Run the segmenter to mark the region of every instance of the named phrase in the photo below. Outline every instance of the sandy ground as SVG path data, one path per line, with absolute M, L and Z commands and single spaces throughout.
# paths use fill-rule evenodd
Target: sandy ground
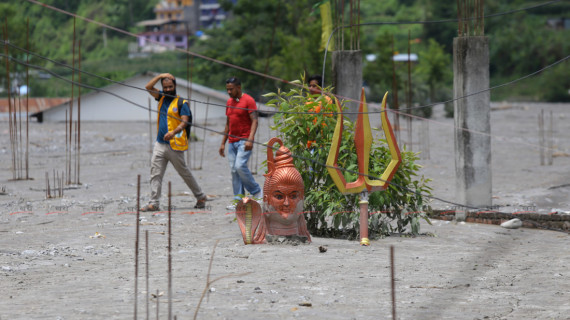
M 360 247 L 357 242 L 313 237 L 313 244 L 296 246 L 274 245 L 244 246 L 234 216 L 225 209 L 232 197 L 229 171 L 226 160 L 217 155 L 220 137 L 215 133 L 196 130 L 197 136 L 204 140 L 192 144 L 191 166 L 198 181 L 213 200 L 201 211 L 192 208 L 196 201 L 170 166 L 164 177 L 162 209 L 167 207 L 167 182 L 172 181 L 172 314 L 179 319 L 193 318 L 208 278 L 215 281 L 199 307 L 198 319 L 391 319 L 390 246 L 395 248 L 396 305 L 398 319 L 570 319 L 570 257 L 568 249 L 570 237 L 567 233 L 529 229 L 508 230 L 495 226 L 437 221 L 422 224 L 423 237 L 394 237 L 373 241 L 371 247 Z M 0 319 L 125 319 L 133 317 L 135 301 L 135 243 L 137 175 L 141 175 L 141 204 L 149 200 L 149 144 L 148 123 L 82 123 L 81 185 L 67 186 L 62 198 L 45 199 L 46 172 L 65 171 L 65 124 L 30 124 L 30 180 L 13 181 L 8 125 L 3 121 L 0 149 L 0 286 Z M 497 110 L 492 112 L 493 188 L 494 204 L 501 211 L 570 212 L 570 109 L 568 104 L 493 104 Z M 168 214 L 141 214 L 139 250 L 138 316 L 145 319 L 148 300 L 151 318 L 168 317 L 168 237 Z M 434 118 L 429 124 L 429 149 L 416 142 L 424 132 L 419 122 L 414 121 L 412 150 L 424 153 L 422 174 L 433 179 L 434 208 L 452 208 L 454 200 L 453 120 L 444 118 L 442 108 L 436 108 Z M 541 109 L 554 116 L 553 165 L 541 167 L 538 145 L 537 116 Z M 147 300 L 145 234 L 149 232 L 149 292 L 160 296 Z M 259 141 L 271 135 L 265 118 L 261 120 Z M 217 130 L 222 130 L 222 120 L 211 120 L 205 126 Z M 260 152 L 251 159 L 260 166 L 265 153 Z M 256 181 L 263 183 L 262 170 L 259 166 Z M 320 254 L 319 246 L 329 249 Z

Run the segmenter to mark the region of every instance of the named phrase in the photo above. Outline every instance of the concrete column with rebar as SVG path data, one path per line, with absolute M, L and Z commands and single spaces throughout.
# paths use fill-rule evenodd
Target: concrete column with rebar
M 456 201 L 474 207 L 487 207 L 492 205 L 492 180 L 490 130 L 490 91 L 480 92 L 489 88 L 489 59 L 488 38 L 483 36 L 455 37 L 453 54 L 454 58 L 454 98 L 454 102 L 455 140 L 456 191 Z M 463 220 L 461 216 L 457 216 L 457 220 Z
M 349 112 L 355 112 L 352 114 L 347 115 L 354 123 L 356 120 L 357 114 L 354 113 L 358 111 L 359 105 L 359 100 L 362 87 L 362 52 L 359 50 L 352 50 L 348 51 L 335 51 L 332 58 L 333 66 L 332 65 L 334 93 L 338 95 L 340 100 L 349 98 L 354 101 L 345 102 Z

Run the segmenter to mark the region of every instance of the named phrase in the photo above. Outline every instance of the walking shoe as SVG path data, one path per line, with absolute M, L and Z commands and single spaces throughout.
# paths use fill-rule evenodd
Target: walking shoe
M 158 211 L 160 210 L 158 206 L 159 205 L 148 204 L 147 205 L 141 208 L 140 211 L 143 212 L 149 212 Z
M 259 192 L 253 195 L 252 194 L 252 198 L 253 198 L 259 202 L 259 201 L 263 201 L 263 190 L 260 190 Z
M 203 197 L 202 199 L 198 199 L 194 207 L 194 208 L 198 208 L 200 209 L 205 208 L 207 199 L 207 196 Z

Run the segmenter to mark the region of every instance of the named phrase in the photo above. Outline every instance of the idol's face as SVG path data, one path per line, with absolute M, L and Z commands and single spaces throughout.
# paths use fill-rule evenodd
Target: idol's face
M 295 185 L 282 185 L 276 187 L 269 195 L 268 199 L 268 204 L 272 206 L 281 216 L 286 217 L 291 214 L 295 213 L 297 205 L 302 198 L 302 194 Z

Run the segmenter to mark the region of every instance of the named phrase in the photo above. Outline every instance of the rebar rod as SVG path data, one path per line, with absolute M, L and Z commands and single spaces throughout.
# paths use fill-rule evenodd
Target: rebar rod
M 30 179 L 29 178 L 29 93 L 30 89 L 29 84 L 29 53 L 27 56 L 26 63 L 27 61 L 26 70 L 26 84 L 27 88 L 26 95 L 26 151 L 25 156 L 26 160 L 25 162 L 26 180 Z M 27 20 L 26 43 L 26 50 L 30 52 L 29 39 L 29 17 Z
M 77 121 L 78 125 L 77 130 L 77 138 L 78 142 L 76 150 L 76 163 L 77 169 L 76 184 L 80 185 L 80 159 L 81 141 L 80 137 L 81 137 L 81 86 L 80 84 L 78 87 L 78 110 Z M 79 40 L 78 45 L 78 83 L 81 84 L 81 40 Z
M 171 221 L 172 211 L 171 200 L 172 196 L 171 187 L 171 183 L 169 180 L 168 187 L 168 320 L 172 320 L 172 255 L 171 236 L 172 232 L 171 225 L 172 225 Z
M 145 268 L 146 276 L 145 274 L 146 292 L 146 319 L 149 320 L 149 234 L 148 230 L 145 230 Z
M 411 37 L 411 32 L 409 29 L 408 40 L 408 104 L 408 108 L 407 113 L 408 111 L 407 122 L 407 127 L 409 147 L 410 147 L 409 151 L 413 151 L 412 140 L 412 119 L 411 115 L 412 105 L 412 93 L 411 70 L 411 47 L 410 43 Z
M 545 140 L 544 133 L 544 110 L 541 110 L 538 116 L 539 139 L 540 153 L 540 164 L 541 166 L 545 164 L 544 158 L 545 158 L 544 144 Z
M 71 164 L 72 156 L 71 158 L 72 150 L 72 134 L 73 112 L 74 94 L 75 72 L 75 48 L 76 42 L 75 44 L 76 38 L 76 19 L 74 16 L 73 23 L 73 30 L 72 53 L 72 65 L 73 69 L 72 74 L 72 79 L 71 98 L 69 112 L 69 151 L 68 149 L 69 157 L 69 161 L 67 165 L 68 170 L 67 175 L 67 184 L 71 184 Z
M 137 176 L 137 192 L 136 209 L 136 213 L 135 230 L 136 228 L 135 237 L 135 261 L 134 296 L 134 319 L 137 320 L 138 300 L 138 259 L 139 253 L 138 255 L 139 249 L 139 232 L 140 226 L 139 228 L 140 206 L 140 179 L 141 177 L 139 173 Z
M 206 129 L 205 129 L 207 126 L 208 114 L 210 101 L 210 97 L 209 96 L 207 97 L 206 106 L 205 119 L 203 125 L 204 129 L 203 130 L 203 137 L 201 154 L 200 165 L 200 169 L 202 169 L 204 155 L 204 151 L 206 139 Z
M 153 146 L 153 140 L 152 129 L 151 110 L 151 100 L 152 99 L 148 98 L 149 124 L 149 155 L 150 153 L 149 160 L 149 165 L 150 167 L 152 162 Z
M 548 165 L 552 165 L 553 163 L 553 113 L 551 109 L 550 112 L 550 122 L 548 130 L 548 148 L 547 152 L 548 158 L 547 156 L 548 161 Z
M 391 288 L 392 308 L 392 319 L 396 319 L 396 305 L 395 284 L 395 277 L 394 256 L 394 246 L 390 246 L 390 255 L 391 275 Z
M 16 160 L 14 140 L 14 128 L 12 122 L 12 114 L 11 93 L 10 70 L 8 45 L 5 45 L 4 49 L 6 57 L 6 81 L 8 88 L 7 92 L 8 96 L 9 116 L 9 129 L 11 150 L 12 170 L 13 179 L 16 180 Z M 9 44 L 8 35 L 8 19 L 6 19 L 3 28 L 4 43 Z

